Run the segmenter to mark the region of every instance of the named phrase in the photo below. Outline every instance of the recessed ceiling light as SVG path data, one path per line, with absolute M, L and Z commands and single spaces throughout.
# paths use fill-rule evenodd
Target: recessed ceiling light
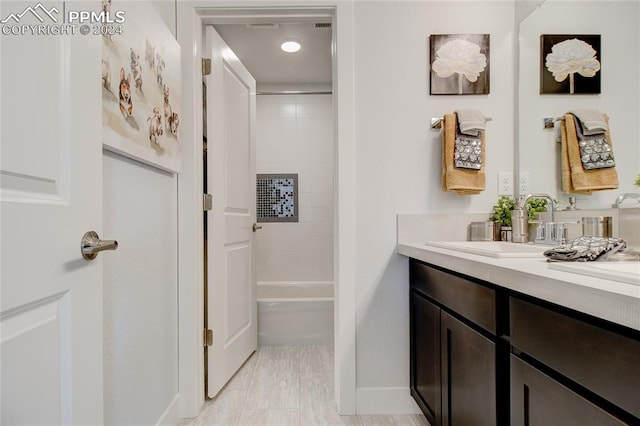
M 301 45 L 298 41 L 294 40 L 287 40 L 281 44 L 281 49 L 285 52 L 290 53 L 294 53 L 300 50 L 301 49 Z

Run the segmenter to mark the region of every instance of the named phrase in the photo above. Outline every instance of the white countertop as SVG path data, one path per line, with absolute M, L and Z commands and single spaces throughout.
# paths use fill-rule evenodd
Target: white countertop
M 424 242 L 398 243 L 397 248 L 398 254 L 413 258 L 488 282 L 503 287 L 631 328 L 640 331 L 640 286 L 628 283 L 613 281 L 549 268 L 549 264 L 544 257 L 537 258 L 494 258 L 431 246 L 427 246 Z

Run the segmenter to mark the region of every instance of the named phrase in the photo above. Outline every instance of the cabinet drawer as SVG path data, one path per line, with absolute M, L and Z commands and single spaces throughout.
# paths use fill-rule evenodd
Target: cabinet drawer
M 512 346 L 597 394 L 635 416 L 640 418 L 640 393 L 637 388 L 640 381 L 640 341 L 607 330 L 558 312 L 516 298 L 510 297 L 510 337 Z
M 491 333 L 496 335 L 496 297 L 495 290 L 440 270 L 412 260 L 410 264 L 410 284 L 413 289 L 427 295 L 449 309 L 470 320 Z

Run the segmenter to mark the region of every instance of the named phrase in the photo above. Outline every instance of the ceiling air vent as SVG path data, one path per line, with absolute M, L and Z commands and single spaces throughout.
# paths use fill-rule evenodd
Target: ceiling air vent
M 257 22 L 259 23 L 250 23 L 246 24 L 247 28 L 260 29 L 277 29 L 280 27 L 280 23 L 261 22 L 263 23 Z
M 331 28 L 332 24 L 330 23 L 315 23 L 314 27 L 317 28 Z

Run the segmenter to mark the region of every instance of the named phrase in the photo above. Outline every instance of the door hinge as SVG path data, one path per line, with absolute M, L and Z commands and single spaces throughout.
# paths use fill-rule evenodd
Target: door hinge
M 203 210 L 205 211 L 209 211 L 213 209 L 213 196 L 210 194 L 203 194 Z
M 212 346 L 213 344 L 213 330 L 209 329 L 205 329 L 203 335 L 203 342 L 204 346 Z
M 209 75 L 211 72 L 211 59 L 209 58 L 202 58 L 202 75 L 205 76 Z

